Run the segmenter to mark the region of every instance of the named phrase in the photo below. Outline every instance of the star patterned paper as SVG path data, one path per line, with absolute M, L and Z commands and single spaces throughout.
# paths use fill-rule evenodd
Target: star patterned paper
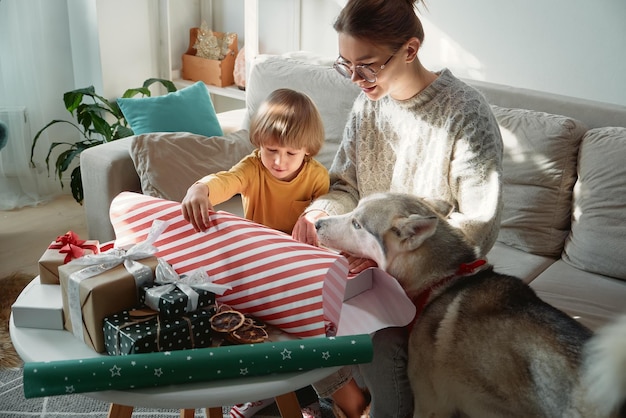
M 171 385 L 275 374 L 310 370 L 319 368 L 366 363 L 372 360 L 372 345 L 370 335 L 365 334 L 341 337 L 324 337 L 209 348 L 119 356 L 104 356 L 86 359 L 46 362 L 31 362 L 24 365 L 23 385 L 25 397 L 29 398 L 109 390 L 120 390 Z

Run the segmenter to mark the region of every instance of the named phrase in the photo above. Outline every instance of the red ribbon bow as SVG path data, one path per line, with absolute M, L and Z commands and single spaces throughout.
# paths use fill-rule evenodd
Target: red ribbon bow
M 98 253 L 98 247 L 94 244 L 86 244 L 86 240 L 79 239 L 78 235 L 72 231 L 69 231 L 65 234 L 57 237 L 56 241 L 47 248 L 52 249 L 59 249 L 60 254 L 65 254 L 64 263 L 65 264 L 75 258 L 81 258 L 84 254 L 84 250 L 87 249 L 91 250 L 94 254 Z

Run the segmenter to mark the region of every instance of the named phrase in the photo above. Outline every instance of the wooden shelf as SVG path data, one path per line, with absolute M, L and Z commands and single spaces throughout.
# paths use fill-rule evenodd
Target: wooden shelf
M 207 87 L 210 93 L 220 96 L 227 97 L 243 101 L 247 100 L 245 91 L 240 89 L 234 84 L 230 86 L 223 87 L 219 87 L 207 84 Z M 194 81 L 181 79 L 182 78 L 177 78 L 173 80 L 175 85 L 179 88 L 186 87 L 195 83 Z

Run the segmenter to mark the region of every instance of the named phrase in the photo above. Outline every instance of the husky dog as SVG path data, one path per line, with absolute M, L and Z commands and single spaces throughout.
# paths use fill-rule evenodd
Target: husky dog
M 501 417 L 605 417 L 617 414 L 626 393 L 626 319 L 599 337 L 593 337 L 592 332 L 561 311 L 541 300 L 530 287 L 517 278 L 497 273 L 482 260 L 477 260 L 476 252 L 465 236 L 445 220 L 451 209 L 447 202 L 423 199 L 410 195 L 386 193 L 367 197 L 350 213 L 318 219 L 315 226 L 322 245 L 357 256 L 372 259 L 399 282 L 419 309 L 410 334 L 408 373 L 414 395 L 415 417 L 441 417 L 464 416 L 479 418 Z

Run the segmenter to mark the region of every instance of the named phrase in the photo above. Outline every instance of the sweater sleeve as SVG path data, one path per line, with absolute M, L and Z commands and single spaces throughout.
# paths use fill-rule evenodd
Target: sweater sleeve
M 350 114 L 349 121 L 344 130 L 342 141 L 335 156 L 329 173 L 330 179 L 330 188 L 328 193 L 314 201 L 307 211 L 319 209 L 324 211 L 330 215 L 336 215 L 346 213 L 354 209 L 357 205 L 360 198 L 357 175 L 356 162 L 356 143 L 357 139 L 356 130 L 357 121 L 356 102 Z
M 454 146 L 450 170 L 452 192 L 456 200 L 457 210 L 450 215 L 450 223 L 463 231 L 466 236 L 475 244 L 479 256 L 483 256 L 491 249 L 497 238 L 502 210 L 502 181 L 501 177 L 502 145 L 501 136 L 498 125 L 486 101 L 480 107 L 473 118 L 469 120 L 461 130 Z
M 238 193 L 244 194 L 249 180 L 257 177 L 254 172 L 255 168 L 251 160 L 252 156 L 247 156 L 229 170 L 207 175 L 198 181 L 205 184 L 209 187 L 209 199 L 212 205 L 215 206 L 228 200 Z

